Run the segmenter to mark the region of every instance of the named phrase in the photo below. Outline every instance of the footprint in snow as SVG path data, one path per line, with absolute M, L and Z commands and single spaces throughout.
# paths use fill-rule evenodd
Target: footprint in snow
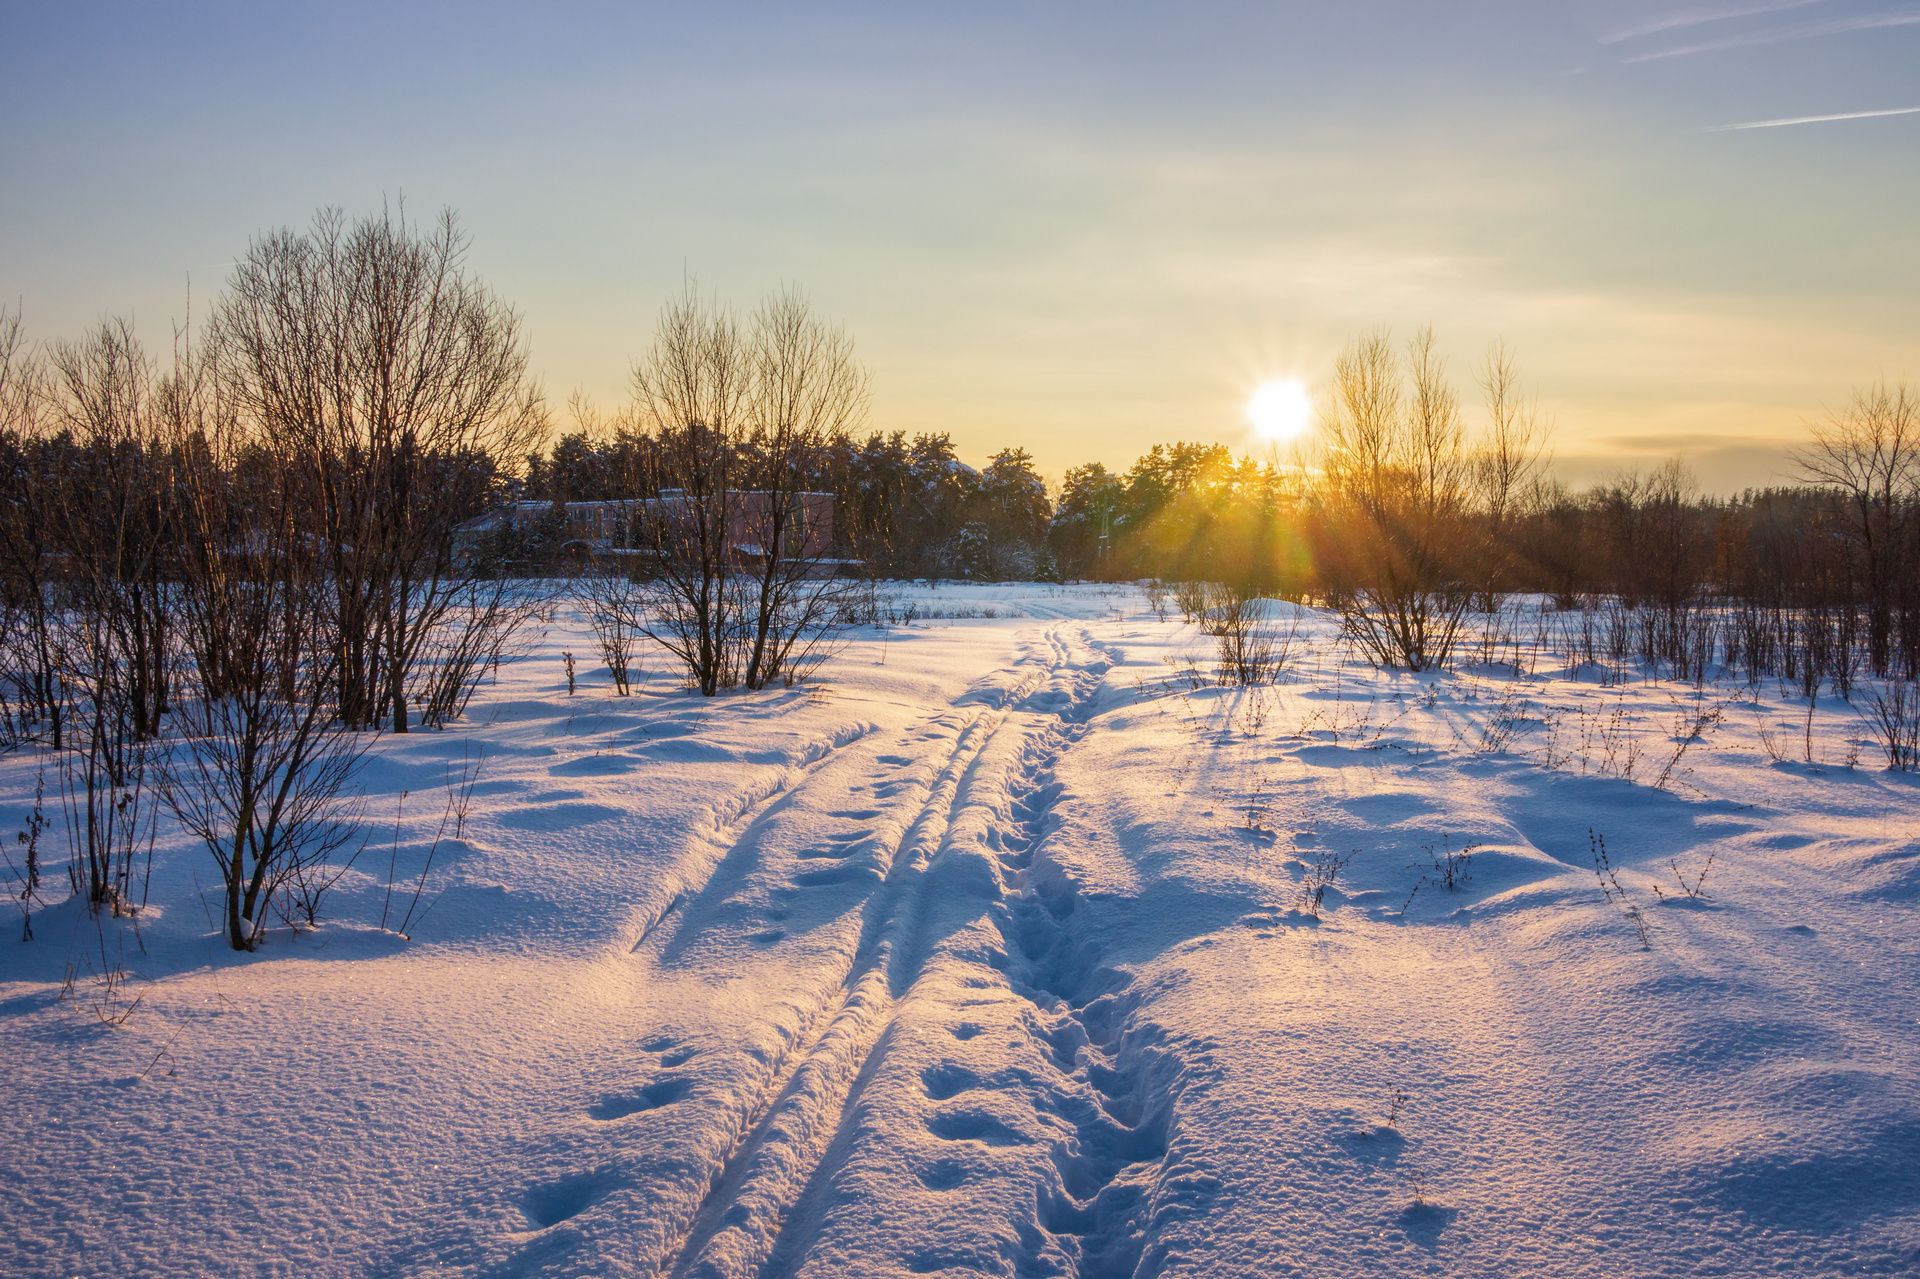
M 969 1175 L 968 1167 L 958 1159 L 939 1159 L 916 1172 L 922 1184 L 929 1189 L 943 1191 L 953 1189 L 963 1183 Z
M 1028 1144 L 1030 1139 L 994 1116 L 981 1111 L 962 1110 L 936 1113 L 927 1123 L 927 1128 L 934 1136 L 950 1141 L 971 1141 L 990 1146 L 1006 1146 Z
M 926 1096 L 937 1101 L 946 1100 L 961 1092 L 978 1087 L 980 1083 L 979 1077 L 973 1072 L 963 1067 L 950 1063 L 942 1063 L 927 1068 L 921 1075 Z
M 597 1121 L 611 1121 L 661 1108 L 683 1099 L 690 1093 L 692 1085 L 688 1078 L 675 1077 L 658 1080 L 634 1092 L 605 1097 L 589 1107 L 588 1114 Z
M 590 1173 L 566 1177 L 529 1189 L 522 1198 L 522 1209 L 532 1230 L 544 1230 L 576 1216 L 612 1189 L 612 1184 L 600 1174 Z

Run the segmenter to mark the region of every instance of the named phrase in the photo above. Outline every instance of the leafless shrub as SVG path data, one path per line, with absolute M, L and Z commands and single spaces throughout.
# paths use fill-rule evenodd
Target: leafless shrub
M 637 643 L 646 625 L 644 613 L 648 596 L 647 588 L 631 576 L 632 565 L 617 557 L 595 563 L 574 581 L 575 599 L 594 633 L 596 645 L 618 696 L 630 695 Z M 568 654 L 569 692 L 573 691 L 572 658 Z
M 1185 621 L 1204 624 L 1207 615 L 1207 585 L 1203 581 L 1182 578 L 1172 583 L 1170 591 L 1171 599 Z
M 1147 579 L 1143 585 L 1143 592 L 1152 613 L 1156 620 L 1164 622 L 1168 619 L 1172 602 L 1168 585 L 1162 579 L 1156 577 Z
M 420 647 L 414 667 L 418 690 L 415 694 L 422 727 L 441 728 L 462 715 L 482 680 L 504 660 L 520 652 L 529 626 L 546 612 L 548 600 L 541 582 L 501 577 L 472 579 L 448 585 L 442 592 L 431 626 Z
M 1890 681 L 1869 693 L 1861 713 L 1886 757 L 1888 769 L 1896 771 L 1920 771 L 1920 684 L 1903 681 Z
M 150 870 L 154 830 L 152 743 L 135 735 L 124 686 L 106 662 L 96 656 L 91 664 L 88 705 L 83 710 L 71 706 L 67 714 L 73 725 L 67 749 L 56 754 L 65 830 L 70 854 L 68 868 L 70 887 L 96 910 L 105 906 L 113 915 L 132 914 L 145 904 L 146 873 L 135 876 L 143 861 Z M 85 620 L 83 635 L 102 647 L 84 650 L 96 655 L 105 647 L 104 626 L 97 617 Z
M 1346 633 L 1378 665 L 1421 671 L 1447 664 L 1474 594 L 1460 567 L 1469 555 L 1473 460 L 1466 446 L 1457 402 L 1429 331 L 1418 333 L 1408 348 L 1404 376 L 1386 334 L 1376 334 L 1349 347 L 1336 364 L 1334 398 L 1324 427 L 1327 445 L 1324 467 L 1329 493 L 1340 513 L 1339 538 L 1350 561 L 1341 612 Z
M 1298 908 L 1300 913 L 1319 921 L 1326 893 L 1335 886 L 1340 874 L 1354 854 L 1341 854 L 1329 852 L 1320 855 L 1308 862 L 1302 882 Z
M 1620 882 L 1609 857 L 1604 838 L 1597 830 L 1589 828 L 1590 853 L 1598 882 L 1607 901 L 1618 909 L 1634 927 L 1643 949 L 1651 949 L 1650 931 L 1643 914 L 1638 905 L 1633 902 L 1624 886 Z
M 1222 685 L 1248 686 L 1272 682 L 1290 659 L 1298 634 L 1298 616 L 1289 616 L 1283 623 L 1269 616 L 1272 605 L 1249 586 L 1227 583 L 1210 583 L 1205 591 L 1207 624 L 1217 638 L 1217 676 Z

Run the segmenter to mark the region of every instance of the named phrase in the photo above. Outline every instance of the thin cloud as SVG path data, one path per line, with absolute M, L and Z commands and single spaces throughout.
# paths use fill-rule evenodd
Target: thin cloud
M 1698 43 L 1650 51 L 1629 56 L 1622 60 L 1629 64 L 1676 58 L 1737 48 L 1760 46 L 1855 32 L 1920 25 L 1920 11 L 1871 15 L 1854 18 L 1799 23 L 1753 31 Z
M 1684 10 L 1600 37 L 1603 44 L 1615 44 L 1691 27 L 1794 10 L 1830 2 L 1830 0 L 1758 0 L 1758 2 L 1722 6 L 1710 9 Z
M 1749 121 L 1709 127 L 1706 131 L 1716 132 L 1776 128 L 1802 125 L 1920 114 L 1920 106 Z

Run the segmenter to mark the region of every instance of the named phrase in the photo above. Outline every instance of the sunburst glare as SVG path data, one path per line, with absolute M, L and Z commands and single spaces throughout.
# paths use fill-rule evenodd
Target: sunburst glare
M 1261 437 L 1272 442 L 1286 442 L 1297 438 L 1307 430 L 1313 420 L 1313 407 L 1311 397 L 1304 383 L 1295 377 L 1267 380 L 1258 386 L 1245 407 L 1246 417 Z

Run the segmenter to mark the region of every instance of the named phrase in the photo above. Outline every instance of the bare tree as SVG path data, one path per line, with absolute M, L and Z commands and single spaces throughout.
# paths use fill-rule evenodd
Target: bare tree
M 53 344 L 50 359 L 53 374 L 52 417 L 72 448 L 59 490 L 56 523 L 79 613 L 102 630 L 86 647 L 94 666 L 79 675 L 105 696 L 103 681 L 113 683 L 136 740 L 149 740 L 158 733 L 167 702 L 171 636 L 165 553 L 172 539 L 169 462 L 155 413 L 156 371 L 127 319 L 104 320 L 83 339 Z
M 1462 566 L 1471 559 L 1469 515 L 1473 466 L 1465 441 L 1456 392 L 1449 385 L 1430 330 L 1422 330 L 1407 347 L 1404 379 L 1387 334 L 1376 334 L 1351 345 L 1336 364 L 1333 404 L 1325 417 L 1325 475 L 1351 555 L 1342 616 L 1349 632 L 1375 662 L 1419 671 L 1443 665 L 1449 657 L 1471 599 Z
M 0 311 L 0 606 L 16 619 L 5 656 L 8 680 L 15 685 L 13 730 L 17 736 L 31 724 L 46 722 L 54 749 L 64 746 L 62 702 L 58 687 L 52 594 L 58 559 L 54 528 L 57 484 L 48 471 L 47 412 L 48 388 L 44 361 L 27 344 L 19 313 Z
M 635 651 L 637 641 L 648 626 L 647 610 L 651 594 L 647 584 L 634 579 L 632 558 L 615 555 L 598 557 L 575 581 L 575 599 L 594 632 L 596 643 L 617 695 L 630 696 L 636 664 Z
M 1802 473 L 1810 482 L 1836 489 L 1848 503 L 1866 591 L 1868 661 L 1875 675 L 1886 675 L 1891 665 L 1894 608 L 1903 577 L 1920 571 L 1903 553 L 1910 539 L 1904 524 L 1911 519 L 1920 486 L 1920 397 L 1903 384 L 1889 386 L 1883 383 L 1857 392 L 1848 407 L 1813 429 L 1814 443 L 1796 456 Z
M 73 728 L 60 759 L 74 889 L 96 909 L 106 905 L 116 913 L 139 907 L 132 888 L 135 860 L 152 846 L 150 755 L 167 703 L 174 623 L 162 556 L 172 536 L 172 470 L 157 429 L 155 368 L 126 320 L 107 320 L 78 341 L 57 343 L 51 348 L 51 417 L 61 432 L 62 464 L 53 476 L 52 511 L 66 597 L 55 611 L 60 679 Z
M 284 915 L 313 924 L 322 893 L 359 851 L 358 813 L 346 796 L 365 743 L 331 706 L 341 650 L 333 634 L 328 555 L 306 526 L 306 491 L 273 440 L 252 435 L 200 366 L 187 365 L 166 385 L 166 408 L 180 454 L 181 567 L 179 583 L 186 679 L 174 713 L 182 739 L 163 772 L 164 798 L 184 829 L 204 843 L 220 870 L 227 941 L 238 951 L 257 947 L 277 896 Z
M 351 222 L 337 211 L 322 212 L 307 232 L 280 231 L 258 238 L 238 262 L 215 318 L 223 381 L 236 410 L 285 443 L 313 507 L 316 534 L 329 551 L 340 713 L 353 725 L 408 729 L 408 690 L 440 627 L 459 604 L 470 578 L 457 560 L 452 530 L 487 504 L 496 471 L 516 464 L 546 423 L 542 396 L 527 374 L 528 353 L 519 315 L 465 270 L 467 240 L 450 212 L 423 230 L 392 209 Z
M 1492 613 L 1514 560 L 1513 535 L 1530 499 L 1536 494 L 1545 471 L 1545 430 L 1533 401 L 1520 393 L 1514 362 L 1505 344 L 1497 341 L 1488 351 L 1479 379 L 1487 416 L 1486 432 L 1473 456 L 1474 476 L 1485 536 L 1481 597 L 1481 610 Z
M 636 544 L 649 556 L 653 588 L 646 632 L 681 664 L 691 685 L 708 697 L 739 680 L 739 645 L 744 603 L 735 571 L 733 539 L 738 526 L 743 468 L 741 452 L 754 373 L 752 353 L 733 315 L 702 297 L 691 286 L 663 308 L 653 346 L 631 369 L 637 415 L 654 433 L 660 495 L 636 521 Z
M 825 561 L 832 548 L 831 499 L 809 491 L 826 467 L 831 447 L 856 425 L 867 404 L 868 380 L 845 333 L 816 316 L 802 295 L 790 290 L 767 300 L 756 314 L 752 330 L 753 387 L 749 400 L 752 489 L 742 506 L 743 526 L 760 558 L 750 592 L 744 683 L 758 690 L 807 660 L 848 609 L 846 584 L 836 581 Z

